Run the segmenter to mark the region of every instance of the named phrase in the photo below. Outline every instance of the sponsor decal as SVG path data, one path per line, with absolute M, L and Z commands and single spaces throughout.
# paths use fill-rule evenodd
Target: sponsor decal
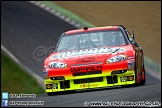
M 98 86 L 98 84 L 82 84 L 81 83 L 80 88 L 84 88 L 91 87 Z
M 134 76 L 133 75 L 131 76 L 126 76 L 120 77 L 121 81 L 121 82 L 132 81 L 134 80 Z
M 132 60 L 133 61 L 128 61 L 128 70 L 134 70 L 134 61 Z
M 44 76 L 44 79 L 48 79 L 49 78 L 46 74 L 46 76 Z
M 134 76 L 127 76 L 127 81 L 133 81 L 134 80 Z
M 127 77 L 125 76 L 121 76 L 123 77 L 120 77 L 121 82 L 126 82 L 127 81 Z
M 128 67 L 130 67 L 134 66 L 134 62 L 128 62 Z
M 44 77 L 44 79 L 48 79 L 49 77 L 48 76 L 48 72 L 47 71 L 43 71 Z
M 79 86 L 81 87 L 80 88 L 88 87 L 88 84 L 83 84 Z
M 52 84 L 46 84 L 46 89 L 52 89 Z
M 128 67 L 128 70 L 134 70 L 134 67 Z
M 104 54 L 104 53 L 108 54 L 122 52 L 126 51 L 126 49 L 118 47 L 114 48 L 99 48 L 85 49 L 72 51 L 64 52 L 55 54 L 55 55 L 50 57 L 50 59 L 53 59 L 66 58 L 74 56 L 84 55 L 91 54 Z
M 54 83 L 56 84 L 53 84 L 53 89 L 58 89 L 58 84 Z
M 48 75 L 48 72 L 46 71 L 43 72 L 45 77 L 46 76 Z
M 71 68 L 71 72 L 73 73 L 82 72 L 94 71 L 98 70 L 102 70 L 102 66 L 89 66 L 87 67 L 81 67 L 75 68 Z
M 50 69 L 43 69 L 43 72 L 44 76 L 48 76 L 48 70 Z

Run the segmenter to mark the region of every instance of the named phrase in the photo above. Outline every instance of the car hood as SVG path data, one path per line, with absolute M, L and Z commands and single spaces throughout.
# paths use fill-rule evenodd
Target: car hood
M 63 62 L 68 64 L 69 65 L 85 64 L 89 63 L 88 64 L 92 63 L 93 64 L 100 64 L 104 62 L 109 58 L 113 57 L 113 56 L 122 54 L 127 55 L 132 55 L 133 53 L 133 47 L 129 45 L 121 47 L 104 47 L 88 49 L 84 49 L 71 51 L 61 52 L 56 52 L 52 53 L 49 57 L 46 58 L 44 62 L 44 66 L 48 66 L 48 63 L 51 62 Z

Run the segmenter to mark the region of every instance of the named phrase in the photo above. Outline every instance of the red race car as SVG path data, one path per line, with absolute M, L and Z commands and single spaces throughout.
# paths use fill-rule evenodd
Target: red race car
M 72 90 L 91 89 L 105 87 L 119 86 L 132 85 L 144 85 L 146 79 L 145 75 L 144 60 L 144 56 L 142 48 L 136 43 L 134 37 L 134 33 L 130 34 L 124 26 L 120 25 L 116 25 L 114 26 L 96 27 L 92 28 L 84 27 L 83 29 L 71 30 L 65 32 L 61 36 L 57 44 L 54 52 L 47 57 L 44 61 L 44 65 L 43 70 L 46 93 L 50 95 L 54 92 L 56 92 Z

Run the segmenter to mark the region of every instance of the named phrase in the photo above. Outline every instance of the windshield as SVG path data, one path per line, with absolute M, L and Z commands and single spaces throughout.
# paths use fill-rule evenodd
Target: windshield
M 125 42 L 124 37 L 121 31 L 119 30 L 109 30 L 105 31 L 98 31 L 88 32 L 84 32 L 73 34 L 66 34 L 61 38 L 57 48 L 56 51 L 59 52 L 72 50 L 76 50 L 83 49 L 92 48 L 108 46 L 117 46 L 126 45 L 126 40 Z

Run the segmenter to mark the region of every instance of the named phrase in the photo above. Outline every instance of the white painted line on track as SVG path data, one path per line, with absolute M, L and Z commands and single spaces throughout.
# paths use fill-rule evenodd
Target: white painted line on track
M 46 4 L 44 4 L 39 1 L 28 1 L 28 2 L 37 6 L 41 8 L 54 15 L 68 23 L 77 28 L 82 28 L 84 27 L 80 25 L 82 24 L 77 23 L 71 19 L 65 16 L 59 12 L 54 9 L 50 8 L 52 7 L 46 6 Z
M 29 74 L 30 74 L 30 76 L 34 77 L 35 80 L 40 84 L 43 89 L 44 89 L 44 82 L 43 78 L 42 78 L 38 75 L 36 74 L 30 69 L 25 65 L 18 60 L 14 55 L 1 44 L 1 49 L 8 55 L 19 65 L 20 65 L 20 67 L 24 70 L 25 70 L 26 73 Z M 28 72 L 26 72 L 26 71 L 27 71 Z
M 161 82 L 161 75 L 156 72 L 155 72 L 149 68 L 145 66 L 145 68 L 146 72 L 157 79 Z

